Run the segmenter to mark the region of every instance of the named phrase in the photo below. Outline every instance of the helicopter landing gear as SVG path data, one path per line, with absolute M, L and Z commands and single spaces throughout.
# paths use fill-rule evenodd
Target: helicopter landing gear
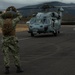
M 60 32 L 61 31 L 58 31 L 58 35 Z
M 61 32 L 59 31 L 55 31 L 54 33 L 53 31 L 54 36 L 56 36 Z
M 57 36 L 58 35 L 58 31 L 54 31 L 56 32 L 53 32 L 54 36 Z
M 31 33 L 31 37 L 34 37 L 34 35 L 32 31 Z
M 54 36 L 57 36 L 57 32 L 53 32 Z

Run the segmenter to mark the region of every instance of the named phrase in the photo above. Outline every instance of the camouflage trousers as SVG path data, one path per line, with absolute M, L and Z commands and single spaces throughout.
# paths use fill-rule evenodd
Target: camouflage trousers
M 3 37 L 2 45 L 2 49 L 4 56 L 4 64 L 5 66 L 9 66 L 10 65 L 10 61 L 9 56 L 10 58 L 10 53 L 11 53 L 14 59 L 15 66 L 16 65 L 20 66 L 18 65 L 20 65 L 19 56 L 19 48 L 17 44 L 18 44 L 18 39 L 16 37 L 10 36 L 8 37 Z

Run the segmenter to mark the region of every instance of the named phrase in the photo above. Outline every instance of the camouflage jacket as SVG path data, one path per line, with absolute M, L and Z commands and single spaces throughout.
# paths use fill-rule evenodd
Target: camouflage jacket
M 16 27 L 16 24 L 21 20 L 22 16 L 19 12 L 17 12 L 18 16 L 12 20 L 12 24 L 15 30 Z M 0 17 L 0 27 L 2 28 L 4 24 L 4 19 Z

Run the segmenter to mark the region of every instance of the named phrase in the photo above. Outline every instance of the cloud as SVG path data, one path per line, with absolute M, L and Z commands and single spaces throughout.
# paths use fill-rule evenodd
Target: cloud
M 9 6 L 13 5 L 14 6 L 17 8 L 24 6 L 31 5 L 40 4 L 38 3 L 47 2 L 49 1 L 50 2 L 50 0 L 0 0 L 0 10 L 1 8 L 5 9 Z M 51 1 L 55 1 L 56 0 L 51 0 Z
M 17 4 L 15 3 L 20 4 L 35 4 L 44 2 L 57 1 L 62 1 L 60 0 L 1 0 L 1 1 L 10 3 L 14 3 Z
M 29 5 L 34 5 L 40 3 L 53 1 L 58 1 L 66 3 L 71 3 L 69 2 L 74 3 L 75 3 L 75 0 L 0 0 L 0 9 L 6 9 L 7 7 L 12 5 L 16 7 L 17 8 Z
M 69 2 L 75 3 L 75 0 L 0 0 L 0 4 L 1 2 L 8 3 L 14 4 L 12 3 L 17 4 L 23 4 L 28 5 L 32 5 L 44 2 L 56 1 L 65 2 L 63 3 L 67 2 L 65 3 L 71 3 Z M 3 5 L 4 5 L 4 4 L 3 3 Z
M 15 3 L 13 2 L 14 3 L 2 0 L 0 0 L 0 9 L 5 9 L 10 6 L 16 6 L 14 7 L 19 8 L 25 6 L 24 4 Z
M 0 0 L 1 1 L 10 3 L 14 3 L 17 4 L 15 3 L 20 4 L 35 4 L 39 3 L 44 2 L 56 1 L 65 2 L 63 3 L 67 2 L 68 3 L 73 2 L 74 4 L 75 0 Z

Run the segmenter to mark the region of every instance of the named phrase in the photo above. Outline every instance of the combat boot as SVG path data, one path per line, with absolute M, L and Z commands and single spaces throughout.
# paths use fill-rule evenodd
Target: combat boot
M 5 67 L 5 74 L 9 74 L 10 72 L 9 71 L 9 67 Z
M 21 68 L 20 66 L 16 66 L 17 68 L 16 73 L 20 73 L 24 72 Z

